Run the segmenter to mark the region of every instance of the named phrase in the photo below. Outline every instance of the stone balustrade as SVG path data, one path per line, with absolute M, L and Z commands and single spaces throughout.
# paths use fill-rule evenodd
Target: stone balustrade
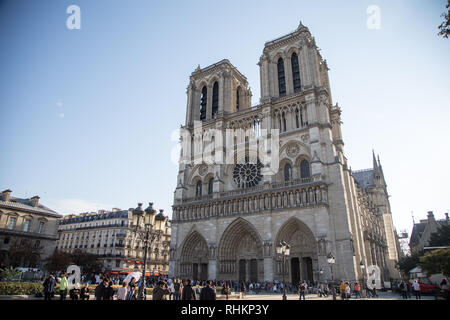
M 173 210 L 173 221 L 187 221 L 198 220 L 212 217 L 237 215 L 257 213 L 270 210 L 277 210 L 326 204 L 328 203 L 327 190 L 327 185 L 318 177 L 301 179 L 286 182 L 269 184 L 244 189 L 221 193 L 219 197 L 203 200 L 191 202 L 185 201 L 178 205 L 174 205 Z

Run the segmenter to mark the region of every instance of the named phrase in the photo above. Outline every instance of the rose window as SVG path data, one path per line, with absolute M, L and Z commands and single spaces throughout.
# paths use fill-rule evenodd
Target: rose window
M 258 185 L 262 178 L 261 171 L 262 165 L 259 160 L 256 164 L 247 162 L 245 163 L 236 165 L 233 172 L 233 179 L 238 187 L 243 188 L 252 187 Z

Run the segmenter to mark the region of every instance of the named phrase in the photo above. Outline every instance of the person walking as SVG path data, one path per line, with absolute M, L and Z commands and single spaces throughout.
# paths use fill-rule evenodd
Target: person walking
M 207 281 L 206 282 L 206 286 L 203 288 L 202 289 L 200 295 L 200 300 L 216 300 L 216 294 L 215 290 L 211 287 L 211 281 L 209 280 Z
M 56 281 L 53 275 L 54 274 L 50 274 L 48 278 L 46 278 L 43 284 L 44 288 L 44 300 L 51 300 L 54 294 L 54 289 L 56 285 Z
M 302 300 L 302 296 L 304 301 L 305 300 L 306 300 L 305 294 L 306 296 L 306 290 L 305 283 L 301 283 L 299 287 L 299 300 Z
M 360 291 L 360 287 L 359 283 L 355 283 L 354 290 L 355 298 L 362 298 L 361 292 Z
M 245 298 L 246 294 L 246 286 L 243 280 L 240 285 L 240 298 L 243 299 Z
M 400 289 L 402 294 L 403 299 L 408 299 L 407 289 L 408 291 L 407 285 L 403 280 L 400 285 Z
M 154 288 L 153 293 L 153 300 L 166 300 L 166 295 L 170 293 L 170 292 L 166 287 L 166 283 L 163 281 L 159 281 L 158 284 L 158 286 Z
M 61 279 L 59 284 L 59 288 L 60 300 L 66 300 L 67 293 L 68 289 L 68 282 L 65 273 L 63 273 L 65 272 L 61 273 Z
M 413 288 L 416 299 L 417 301 L 417 299 L 421 299 L 420 286 L 420 285 L 416 279 L 413 284 Z
M 169 300 L 175 299 L 174 298 L 175 289 L 174 286 L 174 282 L 172 281 L 170 281 L 169 285 L 168 283 L 169 296 Z
M 181 285 L 179 279 L 176 279 L 173 285 L 174 289 L 174 295 L 173 293 L 174 299 L 175 300 L 180 300 L 181 292 Z
M 189 279 L 185 280 L 185 284 L 182 290 L 181 299 L 182 300 L 196 300 L 196 296 L 194 290 L 191 285 L 191 281 L 192 280 Z
M 349 282 L 346 282 L 345 287 L 345 297 L 347 301 L 351 296 L 351 287 Z
M 226 282 L 223 287 L 222 294 L 224 294 L 226 296 L 226 300 L 230 299 L 229 298 L 230 292 L 230 288 L 228 284 Z
M 136 286 L 136 279 L 133 277 L 132 277 L 129 284 L 128 285 L 128 294 L 126 300 L 136 300 L 136 294 L 135 296 Z

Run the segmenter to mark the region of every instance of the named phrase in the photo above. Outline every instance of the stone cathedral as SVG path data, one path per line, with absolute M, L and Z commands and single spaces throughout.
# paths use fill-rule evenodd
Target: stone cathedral
M 308 28 L 300 24 L 294 32 L 265 43 L 259 63 L 261 95 L 259 106 L 251 106 L 251 91 L 246 78 L 226 59 L 204 68 L 199 67 L 191 74 L 187 92 L 186 123 L 180 128 L 191 135 L 179 138 L 189 147 L 182 147 L 181 158 L 188 154 L 194 159 L 190 162 L 180 161 L 176 190 L 174 196 L 169 276 L 199 280 L 273 281 L 282 279 L 283 265 L 276 253 L 276 245 L 284 240 L 292 247 L 285 268 L 288 282 L 331 280 L 332 271 L 334 279 L 362 280 L 361 260 L 366 266 L 376 265 L 380 268 L 382 282 L 398 276 L 394 266 L 398 258 L 387 188 L 380 161 L 373 155 L 373 168 L 352 172 L 344 153 L 344 143 L 341 133 L 341 109 L 332 102 L 326 61 L 322 57 Z M 277 153 L 277 171 L 267 175 L 266 164 L 250 153 L 248 138 L 233 140 L 231 157 L 235 162 L 198 161 L 202 151 L 198 151 L 198 140 L 202 147 L 212 141 L 226 141 L 226 129 L 259 131 L 275 129 L 279 133 L 277 145 L 270 145 L 268 153 Z M 326 260 L 330 252 L 336 259 L 332 270 Z M 223 150 L 215 148 L 212 154 L 216 157 Z

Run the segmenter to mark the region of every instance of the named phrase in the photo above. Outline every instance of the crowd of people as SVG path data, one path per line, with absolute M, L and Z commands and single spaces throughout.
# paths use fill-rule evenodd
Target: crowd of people
M 334 286 L 326 282 L 310 282 L 304 281 L 296 285 L 289 283 L 285 285 L 280 281 L 268 282 L 211 281 L 171 279 L 163 276 L 145 277 L 145 288 L 151 288 L 152 300 L 215 300 L 217 288 L 222 289 L 218 292 L 228 299 L 232 296 L 244 299 L 247 293 L 256 294 L 298 294 L 300 300 L 306 300 L 306 294 L 316 294 L 320 297 L 326 297 L 333 295 L 345 300 L 352 298 L 369 298 L 378 297 L 377 291 L 357 282 L 352 283 L 348 281 L 336 282 Z M 58 294 L 60 300 L 66 300 L 68 294 L 71 300 L 89 300 L 92 294 L 96 300 L 137 300 L 143 279 L 130 278 L 127 282 L 125 276 L 91 275 L 85 275 L 81 277 L 81 284 L 69 285 L 66 274 L 62 272 L 58 276 L 50 275 L 43 281 L 44 289 L 44 299 L 49 300 Z M 412 282 L 404 281 L 393 283 L 392 290 L 398 290 L 404 299 L 412 298 L 413 293 L 417 300 L 421 298 L 420 285 L 417 280 Z M 440 284 L 448 290 L 447 282 Z M 113 286 L 120 286 L 116 291 Z M 57 292 L 54 288 L 59 284 Z M 93 284 L 96 288 L 91 292 Z

